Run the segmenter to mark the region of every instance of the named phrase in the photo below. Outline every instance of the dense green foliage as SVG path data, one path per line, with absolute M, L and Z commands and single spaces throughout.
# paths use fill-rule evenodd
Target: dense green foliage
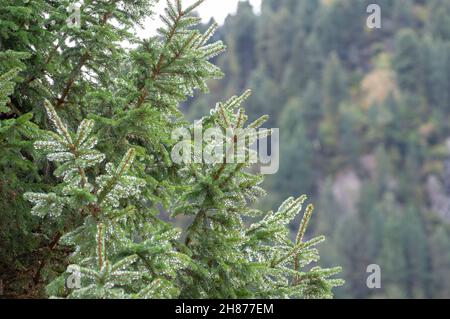
M 308 192 L 319 205 L 319 217 L 312 227 L 330 238 L 325 245 L 324 258 L 329 265 L 338 264 L 343 266 L 346 285 L 336 290 L 337 297 L 361 297 L 449 298 L 450 260 L 448 250 L 450 242 L 450 174 L 448 141 L 450 134 L 450 0 L 403 0 L 387 1 L 331 0 L 327 1 L 263 0 L 261 14 L 256 16 L 248 2 L 241 3 L 237 14 L 228 18 L 218 33 L 231 48 L 227 55 L 219 57 L 217 61 L 227 75 L 224 81 L 212 83 L 213 93 L 189 102 L 186 108 L 190 118 L 199 118 L 212 102 L 227 94 L 249 87 L 259 93 L 248 100 L 247 112 L 252 118 L 261 112 L 271 115 L 269 127 L 280 127 L 281 166 L 279 174 L 267 179 L 266 185 L 270 195 L 261 207 L 272 207 L 285 193 Z M 366 267 L 370 264 L 379 264 L 382 272 L 382 289 L 369 290 L 366 285 Z M 367 5 L 378 3 L 382 11 L 382 29 L 367 29 Z
M 202 33 L 196 29 L 200 19 L 191 14 L 202 1 L 186 8 L 180 0 L 169 1 L 157 36 L 140 41 L 131 30 L 151 14 L 153 1 L 139 0 L 84 1 L 81 7 L 81 25 L 67 23 L 69 1 L 24 1 L 0 0 L 0 257 L 0 276 L 6 297 L 131 298 L 266 298 L 281 297 L 318 298 L 333 297 L 332 288 L 343 283 L 333 277 L 341 268 L 324 269 L 310 266 L 320 258 L 315 246 L 325 239 L 321 236 L 312 238 L 305 233 L 313 210 L 312 204 L 305 207 L 294 241 L 289 238 L 289 226 L 305 205 L 306 197 L 289 198 L 275 211 L 265 212 L 252 208 L 251 203 L 266 195 L 260 185 L 264 179 L 245 164 L 208 163 L 178 164 L 172 162 L 170 152 L 177 141 L 172 138 L 173 129 L 192 128 L 179 110 L 179 105 L 196 91 L 207 91 L 207 81 L 221 77 L 220 69 L 208 61 L 224 50 L 223 42 L 210 42 L 217 26 L 213 24 Z M 266 118 L 250 123 L 241 105 L 248 96 L 246 92 L 201 115 L 203 128 L 218 127 L 223 131 L 260 126 Z M 162 219 L 168 214 L 185 218 L 190 224 L 182 230 Z

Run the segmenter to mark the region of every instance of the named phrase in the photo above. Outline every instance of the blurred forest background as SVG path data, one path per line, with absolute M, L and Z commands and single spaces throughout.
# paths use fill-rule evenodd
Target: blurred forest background
M 237 14 L 227 18 L 218 35 L 228 46 L 228 52 L 215 61 L 226 73 L 225 79 L 211 83 L 211 94 L 195 98 L 186 103 L 185 110 L 191 120 L 202 118 L 216 102 L 249 88 L 255 92 L 245 107 L 254 118 L 268 113 L 272 118 L 266 127 L 280 127 L 281 162 L 279 174 L 266 178 L 266 186 L 270 195 L 262 206 L 271 210 L 288 195 L 308 194 L 317 207 L 312 232 L 326 234 L 327 242 L 321 246 L 322 265 L 343 265 L 346 285 L 336 291 L 337 298 L 450 298 L 450 0 L 300 0 L 263 0 L 261 14 L 255 15 L 249 3 L 240 2 Z M 368 29 L 366 7 L 372 3 L 380 4 L 382 11 L 382 29 Z M 379 264 L 382 272 L 382 288 L 370 290 L 366 285 L 368 264 Z

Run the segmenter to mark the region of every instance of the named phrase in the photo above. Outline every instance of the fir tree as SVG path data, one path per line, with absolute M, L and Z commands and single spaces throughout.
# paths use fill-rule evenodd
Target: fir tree
M 7 201 L 5 207 L 31 220 L 24 230 L 30 238 L 21 246 L 14 237 L 4 258 L 21 260 L 24 264 L 8 268 L 9 294 L 42 295 L 46 285 L 46 296 L 74 298 L 315 298 L 332 297 L 332 288 L 342 284 L 341 280 L 331 278 L 341 270 L 308 266 L 319 259 L 316 245 L 323 241 L 324 237 L 306 238 L 306 230 L 313 211 L 312 204 L 305 207 L 295 241 L 290 240 L 289 225 L 305 206 L 306 196 L 286 200 L 276 212 L 263 212 L 252 208 L 251 203 L 266 195 L 261 186 L 262 176 L 252 173 L 248 164 L 228 164 L 224 157 L 221 164 L 194 163 L 175 164 L 169 155 L 176 142 L 171 133 L 179 128 L 194 129 L 184 119 L 179 109 L 181 102 L 198 90 L 207 91 L 207 81 L 222 76 L 221 70 L 208 61 L 224 50 L 222 42 L 209 42 L 217 27 L 215 23 L 202 34 L 196 29 L 201 20 L 192 13 L 204 0 L 185 8 L 179 0 L 169 1 L 157 36 L 141 41 L 130 30 L 150 14 L 151 3 L 147 0 L 129 1 L 86 1 L 81 7 L 81 25 L 74 27 L 67 24 L 67 6 L 40 0 L 19 4 L 5 0 L 1 4 L 2 49 L 25 53 L 15 61 L 19 69 L 8 69 L 0 79 L 1 102 L 11 105 L 6 112 L 14 114 L 14 119 L 1 120 L 0 141 L 10 143 L 11 154 L 1 164 L 3 181 L 11 190 L 2 188 L 2 192 L 14 192 L 19 199 L 22 195 L 32 206 L 26 210 L 24 200 Z M 250 124 L 241 105 L 249 95 L 248 91 L 217 105 L 201 122 L 204 130 L 215 127 L 225 131 L 260 127 L 268 118 L 263 117 Z M 192 217 L 192 223 L 185 232 L 164 221 L 159 216 L 161 210 L 171 214 Z M 20 266 L 28 270 L 17 280 L 27 283 L 25 292 L 9 282 L 20 272 Z M 25 173 L 29 182 L 19 187 L 10 181 L 23 179 Z M 137 45 L 136 49 L 124 49 L 121 43 L 126 40 Z M 8 239 L 15 234 L 7 227 Z M 10 215 L 5 225 L 14 224 Z M 24 166 L 19 169 L 8 163 Z M 264 136 L 252 136 L 253 141 Z M 21 172 L 28 166 L 31 172 Z M 11 172 L 11 178 L 2 172 Z
M 398 75 L 398 82 L 400 87 L 405 90 L 411 92 L 419 92 L 423 73 L 421 69 L 422 64 L 421 61 L 421 53 L 420 40 L 414 31 L 410 29 L 405 29 L 398 33 L 396 40 L 396 50 L 394 60 L 395 69 Z

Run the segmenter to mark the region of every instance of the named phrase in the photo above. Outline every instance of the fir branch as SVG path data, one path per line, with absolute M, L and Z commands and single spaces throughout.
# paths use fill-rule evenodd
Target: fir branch
M 64 32 L 63 34 L 58 42 L 53 48 L 46 59 L 44 63 L 39 70 L 38 73 L 44 73 L 52 60 L 55 57 L 58 50 L 60 48 L 62 43 L 65 39 L 66 34 Z M 35 73 L 36 74 L 31 74 L 25 79 L 24 84 L 29 84 L 38 78 L 39 76 Z
M 122 160 L 119 166 L 109 179 L 105 186 L 102 188 L 98 196 L 98 204 L 100 204 L 104 201 L 106 197 L 113 189 L 119 181 L 122 176 L 124 175 L 131 165 L 134 159 L 135 155 L 135 149 L 131 148 L 127 153 Z
M 65 85 L 60 97 L 56 101 L 56 108 L 60 108 L 64 106 L 67 98 L 73 86 L 83 67 L 89 59 L 91 54 L 87 51 L 80 57 L 79 61 L 75 67 L 70 74 L 68 81 Z M 99 24 L 100 26 L 104 26 L 107 22 L 112 16 L 112 12 L 105 12 Z M 116 4 L 116 1 L 111 2 Z
M 41 276 L 42 271 L 46 265 L 49 258 L 49 254 L 44 254 L 43 258 L 39 261 L 39 266 L 33 278 L 33 281 L 35 285 L 39 284 Z M 57 246 L 59 241 L 62 236 L 62 232 L 57 232 L 53 237 L 53 238 L 50 243 L 49 242 L 48 248 L 50 252 L 54 250 Z
M 202 224 L 206 217 L 206 211 L 205 209 L 201 209 L 197 214 L 191 226 L 189 227 L 185 242 L 185 245 L 189 248 L 192 243 L 192 241 L 193 233 L 197 232 L 201 224 Z
M 306 229 L 310 220 L 314 210 L 314 206 L 311 204 L 309 205 L 308 205 L 306 209 L 303 217 L 300 224 L 299 230 L 296 237 L 296 244 L 299 244 L 303 242 L 304 234 L 305 236 Z
M 65 104 L 67 96 L 68 96 L 74 84 L 76 79 L 80 72 L 82 68 L 88 60 L 89 58 L 89 53 L 85 52 L 80 58 L 80 60 L 72 71 L 66 84 L 62 92 L 61 96 L 57 99 L 55 107 L 60 108 Z
M 103 225 L 101 222 L 97 227 L 97 249 L 98 267 L 99 271 L 103 268 L 104 258 L 107 258 L 104 254 L 105 248 L 105 237 L 104 232 Z
M 300 224 L 299 230 L 296 237 L 296 245 L 298 245 L 302 243 L 308 225 L 314 210 L 314 207 L 311 203 L 306 209 L 303 217 Z M 299 271 L 299 259 L 301 257 L 297 254 L 294 258 L 294 270 Z M 297 275 L 294 280 L 294 284 L 299 284 L 301 279 L 302 278 L 298 275 Z
M 169 31 L 167 38 L 166 37 L 163 52 L 171 42 L 178 28 L 178 25 L 180 21 L 185 14 L 180 8 L 176 17 Z M 151 79 L 154 81 L 161 75 L 161 71 L 165 58 L 164 53 L 161 53 L 155 68 L 152 71 Z M 149 93 L 146 87 L 144 86 L 141 91 L 141 93 L 135 106 L 135 108 L 139 108 L 145 101 Z M 181 5 L 180 0 L 176 0 L 178 9 Z

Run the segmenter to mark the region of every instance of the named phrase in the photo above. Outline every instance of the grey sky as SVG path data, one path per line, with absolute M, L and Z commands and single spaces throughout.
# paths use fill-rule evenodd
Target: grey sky
M 203 21 L 205 22 L 209 21 L 212 17 L 220 24 L 222 24 L 228 14 L 232 14 L 236 12 L 237 6 L 240 0 L 207 0 L 199 7 L 198 12 Z M 138 32 L 140 37 L 146 38 L 154 34 L 159 25 L 160 25 L 159 16 L 163 11 L 166 5 L 166 0 L 160 0 L 160 1 L 156 8 L 157 13 L 153 19 L 148 19 L 145 26 L 144 30 L 139 30 Z M 254 7 L 256 12 L 258 12 L 261 4 L 261 0 L 248 0 Z M 197 0 L 183 0 L 183 6 L 186 7 L 190 5 Z

